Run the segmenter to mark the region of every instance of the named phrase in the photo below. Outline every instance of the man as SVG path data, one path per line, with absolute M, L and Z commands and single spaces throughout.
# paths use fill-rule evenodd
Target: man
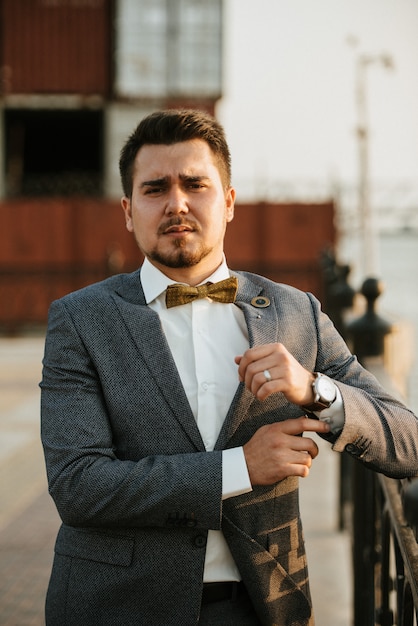
M 229 271 L 223 252 L 224 231 L 234 215 L 235 190 L 231 187 L 229 152 L 222 127 L 207 114 L 189 110 L 157 112 L 144 119 L 125 144 L 120 159 L 125 220 L 146 260 L 134 274 L 116 276 L 67 296 L 51 305 L 42 380 L 42 431 L 50 491 L 62 519 L 47 599 L 47 624 L 57 626 L 133 625 L 156 626 L 215 624 L 225 626 L 314 624 L 298 503 L 298 477 L 306 477 L 319 450 L 310 433 L 326 437 L 337 451 L 345 450 L 371 468 L 397 477 L 417 474 L 418 420 L 409 410 L 388 395 L 356 361 L 313 296 L 249 273 Z

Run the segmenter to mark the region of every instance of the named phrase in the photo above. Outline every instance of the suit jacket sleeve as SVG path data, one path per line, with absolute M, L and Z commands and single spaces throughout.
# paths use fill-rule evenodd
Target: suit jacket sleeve
M 63 522 L 73 526 L 144 526 L 165 527 L 185 525 L 213 529 L 220 529 L 222 477 L 220 450 L 208 454 L 202 445 L 199 450 L 173 417 L 170 406 L 158 395 L 152 376 L 133 349 L 128 333 L 113 314 L 108 300 L 106 315 L 98 307 L 96 315 L 101 321 L 95 325 L 95 315 L 84 302 L 77 317 L 69 299 L 64 299 L 51 304 L 45 351 L 41 398 L 42 434 L 50 491 Z M 81 331 L 81 319 L 85 325 Z
M 334 449 L 339 452 L 346 451 L 371 469 L 396 478 L 418 475 L 418 421 L 416 416 L 401 402 L 386 392 L 373 375 L 362 367 L 351 353 L 327 316 L 321 312 L 319 303 L 314 297 L 310 296 L 318 328 L 318 342 L 316 362 L 314 368 L 334 379 L 342 394 L 345 414 L 345 425 L 339 437 L 325 437 L 333 442 Z

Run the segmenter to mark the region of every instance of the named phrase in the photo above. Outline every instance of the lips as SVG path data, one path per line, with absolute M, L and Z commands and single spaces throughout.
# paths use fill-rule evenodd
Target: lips
M 192 224 L 181 222 L 176 221 L 176 222 L 171 221 L 160 226 L 159 233 L 162 234 L 180 234 L 186 232 L 193 232 L 198 230 L 196 226 Z
M 193 232 L 192 231 L 193 229 L 187 226 L 183 225 L 179 226 L 172 226 L 165 230 L 165 234 L 170 233 Z

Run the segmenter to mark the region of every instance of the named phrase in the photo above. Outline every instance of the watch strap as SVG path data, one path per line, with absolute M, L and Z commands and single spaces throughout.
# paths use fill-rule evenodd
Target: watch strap
M 313 402 L 313 403 L 306 405 L 302 405 L 302 409 L 308 412 L 319 412 L 330 407 L 332 403 L 332 402 L 327 403 L 317 402 Z
M 335 400 L 329 401 L 322 401 L 318 392 L 316 388 L 316 380 L 323 375 L 317 372 L 314 372 L 314 379 L 312 383 L 312 387 L 314 394 L 314 402 L 301 406 L 302 409 L 308 412 L 314 413 L 315 412 L 320 412 L 328 408 L 332 405 Z

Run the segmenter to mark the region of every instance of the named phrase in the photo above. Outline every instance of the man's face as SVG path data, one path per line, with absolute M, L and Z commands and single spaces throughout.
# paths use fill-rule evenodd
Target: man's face
M 225 191 L 214 155 L 206 142 L 197 139 L 169 145 L 145 145 L 138 152 L 135 161 L 132 198 L 122 198 L 122 204 L 125 214 L 127 230 L 134 233 L 139 248 L 150 261 L 165 273 L 176 280 L 187 277 L 199 280 L 213 272 L 222 260 L 224 235 L 227 223 L 233 220 L 235 192 L 231 187 Z

